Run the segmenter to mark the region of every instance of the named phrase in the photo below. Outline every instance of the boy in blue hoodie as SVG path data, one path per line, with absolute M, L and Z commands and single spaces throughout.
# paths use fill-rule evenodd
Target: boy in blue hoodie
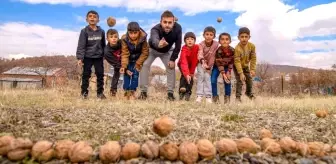
M 78 66 L 83 66 L 82 80 L 81 91 L 81 95 L 85 100 L 88 96 L 89 78 L 90 80 L 92 70 L 91 69 L 93 65 L 97 79 L 97 97 L 100 99 L 105 99 L 104 90 L 104 68 L 103 61 L 104 49 L 106 44 L 105 37 L 105 32 L 100 26 L 96 26 L 99 21 L 99 14 L 95 11 L 92 10 L 87 13 L 86 17 L 86 21 L 87 21 L 89 25 L 82 29 L 79 37 L 76 55 L 77 61 Z
M 127 27 L 127 33 L 121 37 L 122 43 L 122 53 L 121 66 L 120 73 L 124 73 L 124 83 L 123 88 L 125 91 L 125 96 L 128 101 L 128 99 L 135 100 L 135 94 L 138 84 L 139 73 L 142 67 L 144 62 L 148 57 L 149 52 L 149 48 L 147 40 L 147 35 L 145 31 L 141 28 L 137 22 L 130 22 Z

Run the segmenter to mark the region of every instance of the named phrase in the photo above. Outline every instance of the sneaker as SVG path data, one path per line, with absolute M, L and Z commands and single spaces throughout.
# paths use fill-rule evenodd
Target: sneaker
M 190 94 L 186 94 L 185 96 L 185 100 L 187 101 L 191 101 L 190 100 L 191 95 Z
M 224 104 L 226 104 L 230 102 L 230 96 L 224 96 Z
M 183 100 L 185 95 L 184 93 L 180 93 L 179 96 L 180 100 Z
M 168 92 L 168 98 L 167 96 L 168 100 L 173 101 L 175 100 L 174 94 L 170 92 Z
M 200 103 L 202 100 L 202 96 L 197 96 L 196 101 L 196 102 Z
M 81 95 L 82 99 L 87 99 L 88 97 L 88 93 L 82 93 Z
M 212 98 L 211 97 L 207 97 L 206 99 L 206 103 L 210 103 L 211 105 L 212 101 Z
M 219 96 L 213 96 L 213 98 L 212 98 L 214 103 L 219 103 Z
M 238 102 L 242 102 L 241 97 L 236 97 L 236 101 Z
M 101 93 L 97 95 L 97 98 L 102 99 L 106 99 L 106 96 L 102 93 Z
M 116 90 L 112 89 L 110 91 L 110 96 L 115 97 L 117 92 Z
M 250 100 L 255 100 L 255 96 L 253 95 L 249 96 L 248 96 Z
M 147 92 L 141 92 L 139 98 L 138 99 L 142 100 L 146 100 L 147 98 Z
M 130 100 L 130 92 L 129 91 L 125 91 L 124 94 L 124 96 L 126 100 Z
M 130 91 L 129 95 L 129 99 L 132 100 L 136 100 L 135 93 L 135 91 Z

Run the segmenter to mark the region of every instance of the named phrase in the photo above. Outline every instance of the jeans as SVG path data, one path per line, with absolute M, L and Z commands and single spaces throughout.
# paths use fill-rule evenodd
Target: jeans
M 212 94 L 214 96 L 218 96 L 217 89 L 217 81 L 218 77 L 220 74 L 220 73 L 217 66 L 214 66 L 212 70 L 211 77 Z M 231 94 L 231 83 L 226 83 L 223 79 L 224 84 L 225 94 L 225 96 L 230 96 Z M 228 67 L 225 67 L 224 70 L 226 74 L 228 70 Z
M 139 73 L 135 68 L 135 63 L 129 63 L 126 70 L 125 71 L 124 78 L 124 82 L 123 89 L 126 91 L 136 91 L 136 90 L 138 86 Z M 131 71 L 133 73 L 132 76 L 130 76 L 127 74 L 127 69 L 128 70 Z

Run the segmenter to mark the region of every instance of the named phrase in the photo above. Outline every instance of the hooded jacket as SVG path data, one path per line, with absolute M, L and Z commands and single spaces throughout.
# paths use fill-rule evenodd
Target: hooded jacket
M 129 63 L 134 63 L 135 61 L 135 66 L 139 71 L 142 67 L 144 62 L 148 57 L 149 53 L 149 48 L 147 40 L 147 34 L 141 27 L 140 29 L 140 34 L 137 40 L 133 41 L 128 37 L 128 33 L 124 34 L 121 38 L 122 42 L 122 51 L 121 68 L 127 68 L 127 67 Z
M 105 37 L 105 33 L 103 29 L 99 26 L 97 26 L 97 30 L 95 32 L 89 25 L 87 26 L 81 30 L 79 38 L 78 43 L 76 54 L 76 58 L 79 60 L 83 60 L 85 58 L 99 58 L 103 57 L 104 53 L 104 49 L 106 45 Z
M 121 40 L 118 40 L 116 45 L 112 46 L 108 43 L 105 48 L 104 53 L 104 57 L 109 64 L 116 68 L 120 68 L 121 66 Z
M 198 54 L 199 49 L 199 45 L 195 44 L 190 48 L 185 45 L 182 48 L 180 57 L 178 62 L 178 66 L 179 66 L 184 77 L 188 76 L 189 75 L 193 75 L 197 66 L 198 62 L 197 54 Z

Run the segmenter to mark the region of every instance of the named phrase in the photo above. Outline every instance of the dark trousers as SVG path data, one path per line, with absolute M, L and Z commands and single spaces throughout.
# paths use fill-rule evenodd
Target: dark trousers
M 83 68 L 82 81 L 81 90 L 81 94 L 88 94 L 89 80 L 91 76 L 92 70 L 92 66 L 94 66 L 95 73 L 97 78 L 97 94 L 99 94 L 103 93 L 104 89 L 104 71 L 103 58 L 84 58 L 83 63 Z
M 179 67 L 181 74 L 180 81 L 179 90 L 182 88 L 186 88 L 186 90 L 185 94 L 187 94 L 191 95 L 192 93 L 193 82 L 193 78 L 191 78 L 190 84 L 188 84 L 186 79 L 183 74 L 180 67 Z M 180 94 L 182 94 L 181 91 Z
M 252 87 L 253 87 L 252 77 L 251 77 L 249 68 L 243 68 L 243 72 L 246 78 L 245 82 L 246 84 L 246 90 L 245 95 L 249 97 L 253 97 Z M 235 67 L 234 66 L 234 70 L 233 68 L 235 74 L 236 82 L 236 97 L 241 97 L 242 93 L 241 93 L 242 91 L 243 81 L 240 80 L 240 77 Z
M 212 94 L 214 96 L 218 96 L 217 87 L 217 81 L 218 77 L 220 74 L 220 73 L 217 66 L 214 66 L 212 70 L 211 77 Z M 225 92 L 225 96 L 231 96 L 231 83 L 227 83 L 223 80 Z M 226 67 L 224 68 L 225 74 L 228 70 L 228 67 Z
M 118 84 L 120 76 L 120 68 L 118 68 L 114 67 L 114 73 L 112 79 L 111 86 L 111 90 L 113 90 L 117 91 Z
M 136 90 L 138 86 L 139 73 L 135 68 L 135 63 L 129 63 L 127 69 L 128 70 L 132 72 L 133 73 L 132 76 L 129 76 L 126 71 L 125 69 L 124 79 L 124 83 L 123 88 L 125 91 L 136 91 Z

